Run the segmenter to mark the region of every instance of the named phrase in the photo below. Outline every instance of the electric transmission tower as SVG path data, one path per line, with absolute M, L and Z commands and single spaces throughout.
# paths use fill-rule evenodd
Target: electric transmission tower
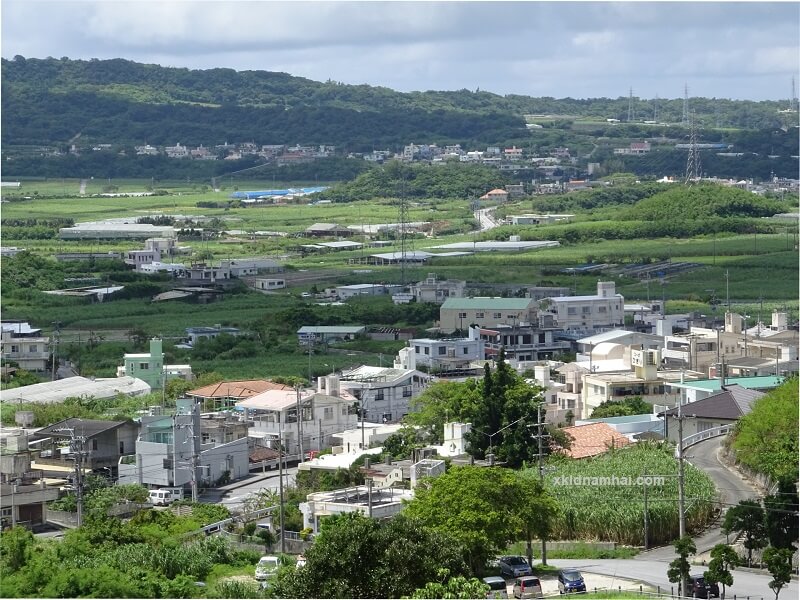
M 402 287 L 406 285 L 406 270 L 409 253 L 413 253 L 413 243 L 409 236 L 408 227 L 409 229 L 409 221 L 408 204 L 406 196 L 405 182 L 405 178 L 403 178 L 399 203 L 398 214 L 398 229 L 397 229 L 400 248 L 401 282 Z
M 658 121 L 658 104 L 659 98 L 657 93 L 654 100 L 653 121 L 657 123 Z
M 683 126 L 689 125 L 690 118 L 689 111 L 688 85 L 689 84 L 685 84 L 683 105 L 682 122 Z
M 628 110 L 627 119 L 628 123 L 633 122 L 635 114 L 634 114 L 632 86 L 629 91 L 629 97 Z
M 687 185 L 693 182 L 699 182 L 701 173 L 700 159 L 698 146 L 697 135 L 695 124 L 695 116 L 692 112 L 689 123 L 690 129 L 689 144 L 685 180 Z

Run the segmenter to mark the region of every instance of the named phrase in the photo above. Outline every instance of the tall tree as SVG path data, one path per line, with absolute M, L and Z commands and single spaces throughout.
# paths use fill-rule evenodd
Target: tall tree
M 678 555 L 677 558 L 670 562 L 667 573 L 669 582 L 678 583 L 678 596 L 685 596 L 690 570 L 689 556 L 696 553 L 696 547 L 692 539 L 688 536 L 684 536 L 674 542 L 674 546 Z
M 748 552 L 748 567 L 752 565 L 752 552 L 765 547 L 767 543 L 767 536 L 764 511 L 757 500 L 743 500 L 736 506 L 732 507 L 726 512 L 721 529 L 726 535 L 735 531 L 740 531 L 746 536 L 743 544 Z
M 782 480 L 778 485 L 776 492 L 764 498 L 765 526 L 770 546 L 777 548 L 796 548 L 798 540 L 798 496 L 796 484 L 789 480 Z
M 419 518 L 424 525 L 453 536 L 463 546 L 467 562 L 474 572 L 479 572 L 489 558 L 506 548 L 509 543 L 517 539 L 523 527 L 522 516 L 526 502 L 525 490 L 518 475 L 508 469 L 466 466 L 452 468 L 442 475 L 417 486 L 415 497 L 408 505 L 405 511 L 409 516 Z
M 704 574 L 705 581 L 711 583 L 717 583 L 722 585 L 721 600 L 725 600 L 726 587 L 733 585 L 733 577 L 731 572 L 738 563 L 739 559 L 738 555 L 733 548 L 725 544 L 717 544 L 711 551 L 711 559 L 709 562 L 708 569 Z
M 770 588 L 775 594 L 775 600 L 777 600 L 780 592 L 791 580 L 792 564 L 792 560 L 793 550 L 784 548 L 780 549 L 771 547 L 766 549 L 763 556 L 763 560 L 769 572 L 773 578 L 768 584 Z

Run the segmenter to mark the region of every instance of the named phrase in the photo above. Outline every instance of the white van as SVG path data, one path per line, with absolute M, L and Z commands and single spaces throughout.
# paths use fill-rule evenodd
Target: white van
M 149 501 L 156 506 L 166 506 L 170 504 L 174 501 L 183 499 L 183 490 L 180 488 L 160 488 L 162 489 L 152 490 L 149 493 Z

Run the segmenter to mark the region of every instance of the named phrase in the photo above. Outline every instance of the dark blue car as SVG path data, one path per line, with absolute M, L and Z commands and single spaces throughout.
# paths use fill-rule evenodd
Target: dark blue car
M 579 571 L 567 569 L 563 569 L 559 571 L 558 578 L 558 583 L 559 593 L 562 594 L 576 592 L 586 592 L 586 586 L 583 578 Z

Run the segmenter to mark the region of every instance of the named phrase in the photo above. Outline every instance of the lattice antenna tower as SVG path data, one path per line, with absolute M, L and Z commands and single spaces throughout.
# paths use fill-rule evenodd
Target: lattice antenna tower
M 659 98 L 657 93 L 655 96 L 654 102 L 653 119 L 654 122 L 658 122 L 658 104 Z
M 690 118 L 689 111 L 688 85 L 689 84 L 685 84 L 683 105 L 682 122 L 683 126 L 689 125 Z
M 406 195 L 406 184 L 404 175 L 401 184 L 401 190 L 398 213 L 398 233 L 400 245 L 401 284 L 401 286 L 406 286 L 406 270 L 409 253 L 413 253 L 413 243 L 408 234 L 409 219 L 408 208 L 408 201 Z
M 791 101 L 789 109 L 796 112 L 798 109 L 798 101 L 796 91 L 796 81 L 793 75 L 791 82 Z
M 695 116 L 692 112 L 690 119 L 690 128 L 689 145 L 686 170 L 685 179 L 685 183 L 688 185 L 694 182 L 699 182 L 701 171 L 700 160 L 695 122 Z
M 629 91 L 629 100 L 628 107 L 627 122 L 633 122 L 634 118 L 633 95 L 632 86 Z

